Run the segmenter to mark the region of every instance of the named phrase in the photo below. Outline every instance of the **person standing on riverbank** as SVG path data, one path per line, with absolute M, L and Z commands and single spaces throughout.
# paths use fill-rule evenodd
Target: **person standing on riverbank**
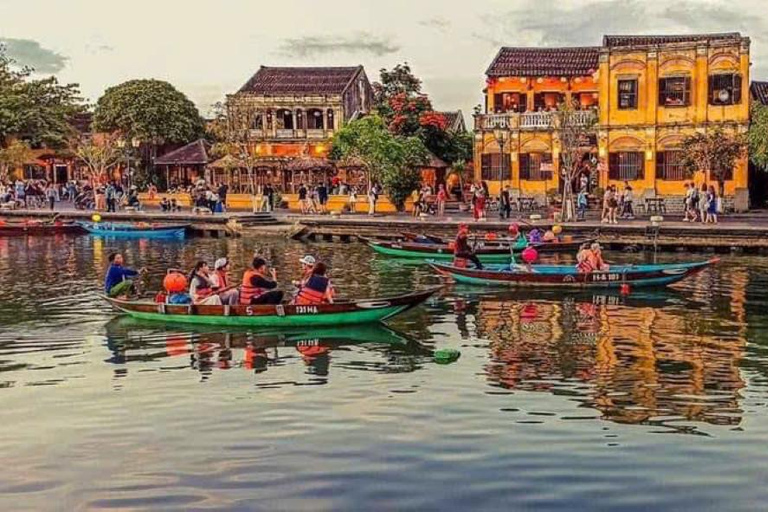
M 702 183 L 700 191 L 698 195 L 698 206 L 700 217 L 701 223 L 706 223 L 708 206 L 707 208 L 707 200 L 708 192 L 706 183 Z
M 447 198 L 447 193 L 444 184 L 440 184 L 436 198 L 437 208 L 437 215 L 440 217 L 444 217 L 445 213 L 445 209 Z
M 372 216 L 375 215 L 376 204 L 378 197 L 378 189 L 375 183 L 369 190 L 368 194 L 369 210 L 368 214 Z

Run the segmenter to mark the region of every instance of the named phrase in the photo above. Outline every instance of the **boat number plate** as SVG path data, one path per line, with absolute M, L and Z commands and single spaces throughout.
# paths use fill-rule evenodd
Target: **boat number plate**
M 591 281 L 595 282 L 616 281 L 620 281 L 622 277 L 621 274 L 615 273 L 592 273 L 591 276 Z
M 317 314 L 318 310 L 316 306 L 296 306 L 295 311 L 296 309 L 296 313 L 301 314 Z

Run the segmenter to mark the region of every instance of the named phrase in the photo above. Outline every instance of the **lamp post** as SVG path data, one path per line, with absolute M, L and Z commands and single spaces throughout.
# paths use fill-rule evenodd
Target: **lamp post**
M 133 185 L 132 172 L 130 168 L 130 148 L 136 149 L 140 148 L 140 140 L 136 138 L 132 138 L 130 141 L 130 147 L 127 140 L 123 138 L 117 139 L 117 146 L 124 152 L 125 160 L 125 167 L 128 178 L 128 185 L 129 189 Z
M 500 186 L 499 189 L 499 217 L 504 218 L 504 210 L 502 207 L 503 192 L 504 184 L 504 151 L 506 134 L 506 130 L 502 127 L 496 127 L 493 131 L 494 138 L 499 146 L 500 150 L 499 179 Z

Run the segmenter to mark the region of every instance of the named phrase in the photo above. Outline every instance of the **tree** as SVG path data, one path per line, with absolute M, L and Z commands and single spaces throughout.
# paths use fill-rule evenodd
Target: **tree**
M 751 112 L 751 122 L 747 137 L 750 160 L 761 169 L 768 170 L 768 106 L 756 102 L 752 105 Z
M 32 151 L 27 143 L 19 140 L 14 140 L 5 148 L 0 148 L 0 183 L 6 182 L 10 177 L 12 171 L 22 166 L 33 157 Z
M 423 165 L 427 159 L 427 150 L 420 138 L 396 135 L 390 132 L 384 120 L 375 114 L 352 122 L 337 132 L 334 137 L 331 158 L 338 160 L 352 158 L 360 161 L 365 168 L 371 180 L 381 182 L 390 199 L 398 210 L 402 210 L 409 195 L 419 186 L 421 179 L 419 165 Z
M 573 184 L 586 167 L 594 171 L 594 165 L 587 159 L 591 145 L 590 140 L 595 134 L 596 116 L 590 112 L 577 110 L 566 102 L 559 106 L 555 116 L 554 129 L 560 143 L 560 175 L 563 180 L 562 203 L 563 221 L 573 221 L 576 217 Z
M 137 139 L 146 144 L 150 151 L 149 159 L 153 161 L 159 145 L 170 143 L 187 143 L 203 136 L 205 131 L 203 120 L 194 104 L 182 93 L 165 81 L 146 79 L 148 80 L 133 80 L 108 88 L 96 103 L 93 124 L 96 131 L 110 133 L 118 133 L 126 139 Z
M 421 80 L 414 76 L 409 65 L 405 63 L 396 65 L 391 71 L 384 69 L 380 70 L 380 81 L 373 84 L 374 94 L 374 110 L 383 120 L 392 133 L 402 136 L 416 136 L 420 138 L 428 150 L 447 163 L 452 164 L 459 160 L 469 160 L 472 156 L 471 144 L 466 144 L 467 134 L 454 133 L 447 130 L 447 119 L 442 113 L 434 111 L 430 98 L 421 89 Z
M 77 84 L 62 85 L 53 77 L 38 79 L 31 79 L 32 68 L 19 67 L 14 60 L 8 57 L 3 46 L 0 44 L 0 146 L 6 146 L 11 139 L 21 139 L 33 147 L 45 146 L 51 148 L 65 147 L 73 131 L 70 121 L 77 114 L 85 110 Z
M 706 133 L 699 133 L 686 137 L 681 144 L 682 156 L 681 164 L 688 174 L 691 175 L 698 171 L 704 172 L 708 179 L 718 182 L 718 193 L 721 197 L 724 193 L 724 183 L 727 177 L 733 170 L 737 160 L 745 155 L 746 143 L 745 138 L 737 134 L 731 134 L 724 132 L 720 127 Z
M 214 143 L 211 149 L 211 154 L 218 158 L 230 157 L 227 161 L 227 172 L 239 168 L 245 169 L 251 193 L 256 195 L 255 170 L 259 163 L 259 157 L 255 152 L 249 136 L 247 125 L 239 120 L 230 118 L 225 105 L 218 101 L 212 108 L 214 115 L 214 119 L 207 127 L 206 134 Z
M 110 172 L 119 162 L 123 154 L 117 145 L 116 136 L 109 136 L 97 141 L 90 137 L 82 137 L 72 142 L 72 148 L 79 161 L 83 163 L 87 169 L 89 179 L 94 182 L 105 182 Z

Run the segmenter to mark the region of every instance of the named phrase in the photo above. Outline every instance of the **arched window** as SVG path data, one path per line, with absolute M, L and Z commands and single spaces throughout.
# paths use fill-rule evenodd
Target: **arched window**
M 307 129 L 324 129 L 323 120 L 323 114 L 321 109 L 307 109 Z
M 294 129 L 293 116 L 293 112 L 288 109 L 279 109 L 276 114 L 277 129 Z

